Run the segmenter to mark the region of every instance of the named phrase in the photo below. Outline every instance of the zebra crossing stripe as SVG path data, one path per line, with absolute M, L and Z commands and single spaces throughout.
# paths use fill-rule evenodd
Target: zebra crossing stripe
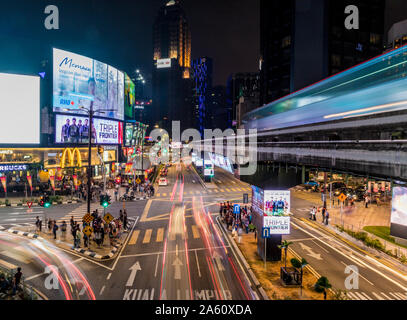
M 394 294 L 398 296 L 403 300 L 407 300 L 407 294 L 404 294 L 404 295 L 400 293 L 395 292 Z
M 347 295 L 350 296 L 351 299 L 354 300 L 361 300 L 355 295 L 353 295 L 355 294 L 351 292 L 347 292 Z
M 388 296 L 383 292 L 380 293 L 389 300 L 394 300 L 394 299 Z
M 379 295 L 374 292 L 371 293 L 375 296 L 375 298 L 378 300 L 386 300 L 384 299 Z
M 373 300 L 373 299 L 369 297 L 366 293 L 362 292 L 359 293 L 364 296 L 369 300 Z
M 391 292 L 388 293 L 393 296 L 393 298 L 394 296 L 396 300 L 404 300 L 402 299 L 393 293 Z

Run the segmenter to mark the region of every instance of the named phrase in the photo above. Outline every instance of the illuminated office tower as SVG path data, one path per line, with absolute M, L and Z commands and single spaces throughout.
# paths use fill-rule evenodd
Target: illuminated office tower
M 153 103 L 152 126 L 158 125 L 161 128 L 170 129 L 171 120 L 180 120 L 183 128 L 190 127 L 191 123 L 192 95 L 192 84 L 190 72 L 191 62 L 191 35 L 186 15 L 178 1 L 171 0 L 160 8 L 153 26 L 153 59 L 154 63 L 153 70 Z
M 260 0 L 260 106 L 268 103 L 311 84 L 358 64 L 382 53 L 383 47 L 385 0 L 289 0 L 285 1 L 275 0 Z M 344 9 L 349 5 L 357 6 L 359 13 L 359 29 L 347 30 L 344 23 L 347 16 Z

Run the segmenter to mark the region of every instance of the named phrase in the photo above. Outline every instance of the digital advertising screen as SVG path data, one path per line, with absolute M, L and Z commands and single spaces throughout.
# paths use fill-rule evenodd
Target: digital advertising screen
M 70 115 L 56 115 L 55 138 L 55 143 L 72 144 L 85 144 L 89 143 L 89 119 L 86 117 Z M 92 142 L 96 144 L 122 144 L 123 140 L 123 124 L 117 121 L 95 118 L 93 119 L 92 134 Z
M 0 73 L 0 97 L 2 106 L 0 132 L 0 144 L 40 144 L 40 77 L 32 76 Z
M 126 123 L 125 126 L 125 131 L 124 143 L 126 147 L 128 147 L 132 146 L 132 142 L 134 129 L 134 124 L 132 123 Z
M 275 216 L 287 214 L 290 210 L 290 190 L 264 190 L 264 216 Z
M 80 108 L 83 107 L 89 109 L 93 103 L 92 108 L 96 111 L 100 111 L 105 113 L 96 113 L 98 116 L 120 120 L 124 120 L 124 73 L 106 64 L 87 57 L 66 51 L 53 48 L 53 106 L 54 112 L 60 112 L 78 114 L 84 114 L 88 113 Z
M 260 188 L 255 186 L 251 186 L 252 190 L 252 209 L 259 215 L 263 216 L 264 212 L 264 190 Z
M 135 85 L 129 76 L 125 73 L 125 84 L 124 93 L 125 91 L 124 97 L 125 101 L 124 106 L 124 110 L 125 116 L 129 118 L 133 118 L 134 109 L 135 103 Z
M 407 239 L 407 187 L 394 187 L 393 189 L 392 202 L 391 220 L 390 235 L 397 237 Z

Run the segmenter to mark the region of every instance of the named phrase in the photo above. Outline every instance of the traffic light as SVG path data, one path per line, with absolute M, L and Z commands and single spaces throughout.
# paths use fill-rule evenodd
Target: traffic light
M 40 198 L 39 204 L 42 208 L 44 205 L 44 198 L 42 195 Z
M 48 195 L 45 195 L 42 200 L 43 201 L 43 205 L 45 208 L 49 208 L 51 205 L 51 203 Z
M 107 195 L 101 195 L 100 198 L 100 204 L 103 208 L 107 208 L 111 203 L 110 202 L 111 198 L 110 196 L 106 194 Z

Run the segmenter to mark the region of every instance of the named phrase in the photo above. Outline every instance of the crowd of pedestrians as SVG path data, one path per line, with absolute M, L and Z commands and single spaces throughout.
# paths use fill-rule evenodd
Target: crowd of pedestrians
M 82 244 L 85 247 L 89 247 L 92 240 L 100 248 L 106 244 L 107 237 L 109 239 L 109 243 L 111 247 L 119 236 L 120 237 L 123 231 L 127 231 L 128 219 L 126 210 L 120 210 L 119 217 L 108 223 L 102 219 L 102 216 L 97 209 L 91 213 L 93 220 L 89 223 L 82 221 L 81 225 L 72 216 L 69 222 L 70 224 L 70 230 L 73 240 L 73 248 L 80 248 Z M 48 219 L 46 222 L 47 229 L 47 233 L 53 235 L 53 239 L 56 241 L 60 231 L 60 240 L 66 240 L 66 236 L 68 227 L 66 220 L 62 222 L 59 226 L 56 220 L 52 219 Z M 42 232 L 42 221 L 37 215 L 36 220 L 36 232 Z M 92 228 L 93 232 L 90 237 L 82 231 L 88 226 Z
M 226 224 L 228 230 L 232 231 L 233 236 L 237 236 L 244 230 L 247 234 L 250 232 L 255 232 L 256 229 L 252 222 L 252 212 L 251 207 L 244 206 L 239 208 L 239 213 L 233 213 L 233 205 L 228 201 L 220 204 L 219 214 L 221 218 L 222 222 Z

